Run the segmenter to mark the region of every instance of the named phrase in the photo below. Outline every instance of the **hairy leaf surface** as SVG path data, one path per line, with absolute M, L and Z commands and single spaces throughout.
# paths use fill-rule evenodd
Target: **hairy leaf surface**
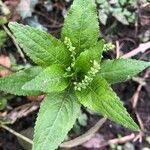
M 39 65 L 44 66 L 48 66 L 52 64 L 56 64 L 69 65 L 70 61 L 70 53 L 65 47 L 63 43 L 54 37 L 49 34 L 45 32 L 29 26 L 25 26 L 17 23 L 13 23 L 13 22 L 8 24 L 11 30 L 15 36 L 17 41 L 23 49 L 26 54 L 36 63 Z
M 57 149 L 59 144 L 64 140 L 67 135 L 68 131 L 72 128 L 75 121 L 79 114 L 80 110 L 80 105 L 77 99 L 76 98 L 75 94 L 69 91 L 66 91 L 62 93 L 52 93 L 47 95 L 41 106 L 36 123 L 35 129 L 34 142 L 33 146 L 33 150 L 52 150 Z
M 100 62 L 102 55 L 103 48 L 104 44 L 104 41 L 102 40 L 100 41 L 96 44 L 96 46 L 89 48 L 91 49 L 86 50 L 80 54 L 75 63 L 75 67 L 76 71 L 82 71 L 83 73 L 87 73 L 92 65 L 93 65 L 93 61 L 95 60 L 99 62 Z
M 63 67 L 59 65 L 51 65 L 51 66 L 46 68 L 46 69 L 33 79 L 25 84 L 23 87 L 23 89 L 27 90 L 31 90 L 42 91 L 46 93 L 54 92 L 58 92 L 64 90 L 66 87 L 67 89 L 68 83 L 69 85 L 69 81 L 68 79 L 64 77 L 65 71 Z
M 96 9 L 96 5 L 94 0 L 74 0 L 73 4 L 71 7 L 65 20 L 64 26 L 62 32 L 62 39 L 64 40 L 65 37 L 67 37 L 71 39 L 71 41 L 76 48 L 77 53 L 79 53 L 85 49 L 89 49 L 89 48 L 94 46 L 97 42 L 98 37 L 99 33 L 99 29 L 98 20 Z
M 19 72 L 11 74 L 11 75 L 6 76 L 2 78 L 0 78 L 0 91 L 5 91 L 3 92 L 10 93 L 16 95 L 21 95 L 25 96 L 29 95 L 27 96 L 34 95 L 32 96 L 37 95 L 38 95 L 41 93 L 33 90 L 31 91 L 29 91 L 23 90 L 22 87 L 25 83 L 31 80 L 37 76 L 42 70 L 42 68 L 40 67 L 31 67 L 31 68 L 19 71 Z
M 127 112 L 123 105 L 123 104 L 117 96 L 115 92 L 113 92 L 113 91 L 105 79 L 98 77 L 96 77 L 91 84 L 91 85 L 88 86 L 87 89 L 80 91 L 82 92 L 77 92 L 77 96 L 79 100 L 84 106 L 89 108 L 95 111 L 100 113 L 104 116 L 108 117 L 110 119 L 126 127 L 136 131 L 140 129 L 138 127 L 136 124 Z
M 143 70 L 149 66 L 150 66 L 150 62 L 141 61 L 132 59 L 116 59 L 114 60 L 108 60 L 104 61 L 101 65 L 100 76 L 104 77 L 108 82 L 112 84 L 115 83 L 127 80 L 129 79 Z

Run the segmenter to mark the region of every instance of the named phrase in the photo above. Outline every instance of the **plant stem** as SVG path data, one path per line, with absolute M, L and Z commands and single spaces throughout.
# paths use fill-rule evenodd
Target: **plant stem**
M 141 43 L 138 47 L 127 53 L 120 57 L 124 59 L 130 58 L 136 55 L 141 52 L 142 53 L 143 53 L 150 48 L 150 42 L 145 42 L 147 43 Z
M 33 141 L 30 139 L 20 134 L 12 129 L 5 125 L 0 125 L 0 127 L 1 127 L 6 130 L 18 137 L 27 142 L 31 144 L 33 144 Z
M 106 118 L 102 118 L 104 119 L 101 119 L 91 128 L 84 134 L 72 140 L 65 142 L 60 145 L 60 147 L 69 148 L 75 147 L 80 145 L 91 139 L 94 135 L 106 121 Z
M 15 38 L 8 28 L 4 25 L 2 25 L 2 26 L 5 31 L 12 39 L 19 53 L 22 58 L 24 63 L 26 63 L 27 62 L 23 53 L 21 49 L 17 43 L 16 39 Z

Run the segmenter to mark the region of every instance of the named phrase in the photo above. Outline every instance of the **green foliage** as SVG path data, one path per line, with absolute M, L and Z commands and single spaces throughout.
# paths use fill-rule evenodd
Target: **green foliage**
M 75 62 L 75 68 L 77 72 L 80 71 L 84 73 L 87 73 L 90 69 L 91 66 L 92 68 L 92 62 L 95 60 L 99 62 L 100 62 L 102 55 L 104 43 L 104 41 L 100 40 L 102 41 L 100 41 L 95 45 L 97 46 L 92 47 L 89 49 L 83 52 L 81 52 L 79 56 Z
M 69 89 L 61 93 L 52 93 L 47 95 L 41 106 L 41 107 L 37 120 L 35 130 L 35 136 L 34 141 L 33 150 L 41 150 L 41 149 L 45 150 L 49 149 L 52 150 L 57 149 L 58 145 L 64 140 L 67 135 L 68 132 L 72 127 L 80 111 L 80 105 L 73 91 Z M 48 117 L 49 115 L 50 117 L 50 118 Z
M 22 86 L 27 82 L 31 80 L 36 76 L 42 71 L 41 67 L 33 67 L 28 69 L 27 69 L 19 71 L 20 72 L 14 73 L 11 75 L 6 76 L 2 78 L 0 78 L 0 90 L 6 92 L 6 93 L 10 93 L 16 95 L 21 95 L 25 96 L 29 95 L 30 97 L 30 95 L 35 96 L 33 95 L 38 95 L 41 93 L 35 90 L 31 91 L 26 91 L 22 89 Z
M 100 77 L 96 77 L 89 86 L 81 91 L 77 91 L 77 96 L 80 102 L 86 107 L 90 108 L 90 109 L 100 113 L 106 117 L 107 117 L 114 121 L 124 125 L 126 127 L 136 131 L 138 128 L 138 126 L 134 122 L 127 112 L 119 98 L 113 91 L 109 85 L 104 78 Z
M 77 120 L 78 120 L 79 125 L 84 126 L 88 125 L 87 124 L 87 120 L 88 120 L 87 114 L 81 112 Z
M 20 25 L 22 24 L 13 23 L 9 23 L 9 26 L 12 31 L 14 34 L 18 42 L 23 49 L 26 54 L 36 63 L 39 65 L 44 66 L 48 66 L 52 64 L 60 64 L 65 65 L 65 66 L 69 64 L 70 58 L 69 60 L 70 52 L 65 49 L 65 45 L 60 41 L 55 38 L 49 34 L 43 31 L 41 31 L 32 27 L 26 26 Z
M 0 101 L 0 110 L 2 110 L 6 107 L 7 103 L 7 99 L 5 98 L 1 98 Z
M 64 26 L 62 30 L 62 41 L 66 37 L 70 38 L 73 45 L 74 46 L 76 47 L 76 53 L 78 54 L 85 49 L 89 49 L 91 47 L 95 46 L 96 42 L 97 43 L 99 32 L 99 28 L 97 18 L 98 18 L 96 12 L 96 5 L 94 1 L 95 0 L 74 0 L 73 4 L 70 9 L 68 14 L 65 20 Z
M 138 132 L 139 128 L 127 112 L 120 100 L 111 88 L 108 82 L 113 83 L 119 82 L 127 79 L 138 73 L 150 65 L 150 63 L 130 59 L 124 60 L 115 60 L 101 61 L 103 51 L 111 47 L 109 43 L 107 48 L 104 46 L 104 42 L 98 39 L 99 30 L 98 29 L 98 22 L 95 2 L 90 0 L 75 0 L 69 11 L 68 15 L 65 19 L 65 23 L 62 32 L 61 41 L 55 38 L 51 35 L 42 31 L 33 28 L 28 26 L 21 25 L 17 23 L 10 23 L 9 26 L 19 44 L 27 55 L 36 63 L 42 67 L 40 68 L 35 67 L 25 70 L 23 70 L 8 76 L 0 79 L 0 90 L 6 92 L 18 95 L 37 95 L 43 92 L 48 96 L 43 100 L 36 123 L 34 137 L 33 150 L 45 150 L 49 149 L 52 150 L 56 149 L 65 138 L 69 130 L 72 128 L 75 121 L 79 114 L 81 104 L 90 109 L 103 115 L 120 124 Z
M 63 90 L 68 87 L 69 83 L 69 80 L 68 79 L 64 77 L 65 71 L 63 67 L 59 65 L 50 65 L 52 66 L 48 67 L 42 72 L 33 79 L 25 84 L 23 87 L 24 91 L 25 90 L 33 91 L 31 90 L 41 91 L 47 93 L 54 92 L 58 92 Z
M 112 84 L 115 83 L 128 80 L 135 75 L 143 70 L 149 66 L 150 66 L 150 61 L 149 63 L 144 61 L 142 61 L 131 59 L 117 59 L 113 60 L 104 60 L 106 61 L 102 62 L 101 67 L 101 71 L 100 69 L 99 75 L 105 78 L 108 82 Z
M 96 0 L 99 6 L 99 17 L 102 24 L 106 25 L 108 18 L 111 16 L 115 17 L 115 19 L 116 19 L 123 24 L 128 25 L 135 22 L 136 16 L 136 11 L 138 8 L 138 2 L 135 0 L 118 0 L 112 1 L 100 0 Z

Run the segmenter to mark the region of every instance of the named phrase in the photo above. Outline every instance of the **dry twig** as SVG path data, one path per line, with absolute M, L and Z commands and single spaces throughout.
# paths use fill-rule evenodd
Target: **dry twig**
M 140 140 L 138 141 L 142 142 L 142 138 L 144 135 L 143 130 L 144 132 L 144 127 L 143 122 L 140 116 L 137 111 L 135 113 L 139 124 L 141 129 L 140 133 L 135 137 L 133 141 L 135 141 Z M 137 89 L 132 98 L 132 105 L 133 109 L 137 109 L 136 108 L 139 98 L 140 92 L 143 86 L 141 83 L 137 88 Z M 142 79 L 145 80 L 148 76 L 149 78 L 150 72 L 150 68 L 148 69 L 147 70 L 144 75 Z
M 118 59 L 120 55 L 120 48 L 119 41 L 116 41 L 116 59 Z
M 122 57 L 121 55 L 121 58 L 125 58 L 124 59 L 132 57 L 136 55 L 141 52 L 143 53 L 148 49 L 150 48 L 150 42 L 145 42 L 147 43 L 143 43 L 139 45 L 140 46 L 135 49 L 126 54 L 125 53 Z
M 33 144 L 33 141 L 30 139 L 20 134 L 12 129 L 5 125 L 0 125 L 0 127 L 8 131 L 14 135 L 29 143 L 32 144 Z
M 93 137 L 94 135 L 106 121 L 106 118 L 102 118 L 104 119 L 101 119 L 90 129 L 84 134 L 72 140 L 65 142 L 62 144 L 61 143 L 61 147 L 70 148 L 78 146 L 84 143 Z
M 110 145 L 115 144 L 121 144 L 131 141 L 135 138 L 135 134 L 132 133 L 132 134 L 119 138 L 112 139 L 107 141 L 107 142 L 100 146 L 100 148 Z
M 132 99 L 132 107 L 135 109 L 136 108 L 139 97 L 140 92 L 143 86 L 143 85 L 140 84 L 137 88 L 136 92 L 134 94 L 134 96 L 133 94 L 131 101 Z M 149 77 L 150 73 L 150 68 L 148 68 L 144 75 L 142 79 L 144 80 Z

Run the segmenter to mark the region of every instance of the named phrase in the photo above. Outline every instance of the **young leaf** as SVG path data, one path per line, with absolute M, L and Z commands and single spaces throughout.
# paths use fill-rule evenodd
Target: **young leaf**
M 102 40 L 100 41 L 96 44 L 96 46 L 89 48 L 91 49 L 86 50 L 80 54 L 75 63 L 75 67 L 76 71 L 82 71 L 83 73 L 87 73 L 92 65 L 93 65 L 93 61 L 95 60 L 99 62 L 100 62 L 102 54 L 103 47 L 104 45 L 104 41 Z
M 64 40 L 65 36 L 66 37 L 70 38 L 72 43 L 76 48 L 77 53 L 79 53 L 85 49 L 89 49 L 89 48 L 94 46 L 97 42 L 99 33 L 99 29 L 97 13 L 96 9 L 96 5 L 94 0 L 74 0 L 74 1 L 71 7 L 65 20 L 63 29 L 62 30 L 62 39 Z
M 94 111 L 98 112 L 112 120 L 126 127 L 136 131 L 140 129 L 138 127 L 137 125 L 130 116 L 127 112 L 119 98 L 113 91 L 109 85 L 106 80 L 100 77 L 96 77 L 91 84 L 91 85 L 88 86 L 87 89 L 80 91 L 77 92 L 77 96 L 79 100 L 84 106 L 89 108 L 93 110 Z
M 32 90 L 41 91 L 47 93 L 54 92 L 58 92 L 64 90 L 66 87 L 67 89 L 68 83 L 69 85 L 69 81 L 68 79 L 64 77 L 65 71 L 63 67 L 59 65 L 51 65 L 51 66 L 46 68 L 46 69 L 33 79 L 25 84 L 23 87 L 24 90 Z
M 34 142 L 33 146 L 33 150 L 48 150 L 46 149 L 52 150 L 57 149 L 60 143 L 64 140 L 67 135 L 68 132 L 72 127 L 74 123 L 80 112 L 80 105 L 76 98 L 75 94 L 71 92 L 69 90 L 62 93 L 52 93 L 48 95 L 47 96 L 43 102 L 41 106 L 36 123 L 35 129 Z
M 42 70 L 42 68 L 40 67 L 31 67 L 31 68 L 19 71 L 19 72 L 11 74 L 11 75 L 6 76 L 2 78 L 0 78 L 0 91 L 5 91 L 3 92 L 10 93 L 16 95 L 30 96 L 31 94 L 31 96 L 38 95 L 41 93 L 39 92 L 34 90 L 30 91 L 26 91 L 22 89 L 22 86 L 27 82 L 31 80 L 37 76 Z
M 26 26 L 16 23 L 12 23 L 14 22 L 8 24 L 11 30 L 15 36 L 17 41 L 23 49 L 26 54 L 36 63 L 39 65 L 44 66 L 48 66 L 52 64 L 56 64 L 69 65 L 71 60 L 70 59 L 70 53 L 65 47 L 63 43 L 55 38 L 49 34 L 45 32 L 32 27 Z
M 100 76 L 104 77 L 108 82 L 112 84 L 115 83 L 127 80 L 129 79 L 143 70 L 149 66 L 150 66 L 150 62 L 141 61 L 132 59 L 117 59 L 115 60 L 108 60 L 104 61 L 101 65 Z

